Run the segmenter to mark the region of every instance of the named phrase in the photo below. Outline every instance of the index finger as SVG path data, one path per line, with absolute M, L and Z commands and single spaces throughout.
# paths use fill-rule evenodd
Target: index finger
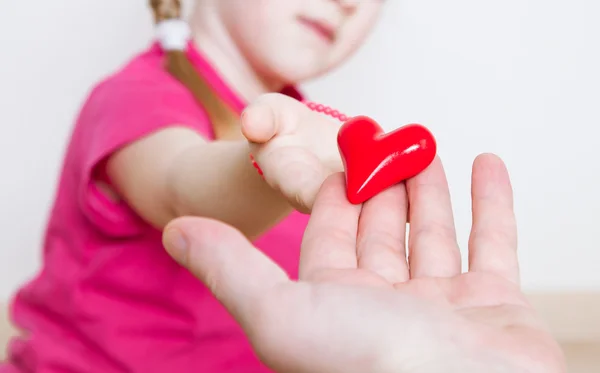
M 347 199 L 345 191 L 345 183 L 343 173 L 336 173 L 329 177 L 322 185 L 313 207 L 311 217 L 304 235 L 300 260 L 300 278 L 305 279 L 320 270 L 331 269 L 350 269 L 357 268 L 356 239 L 361 205 L 353 205 Z

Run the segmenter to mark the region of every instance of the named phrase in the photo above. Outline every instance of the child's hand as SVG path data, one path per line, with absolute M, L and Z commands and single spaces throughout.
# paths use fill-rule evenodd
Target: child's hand
M 271 187 L 281 192 L 288 200 L 293 207 L 302 212 L 310 212 L 317 193 L 325 179 L 333 173 L 343 171 L 343 166 L 337 145 L 337 134 L 341 124 L 309 109 L 303 104 L 292 98 L 279 94 L 266 94 L 247 107 L 242 116 L 241 123 L 243 133 L 250 143 L 252 153 L 257 163 L 262 170 L 266 181 Z

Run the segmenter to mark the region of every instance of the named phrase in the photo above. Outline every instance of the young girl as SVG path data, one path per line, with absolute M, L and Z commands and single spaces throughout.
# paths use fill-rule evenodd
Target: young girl
M 191 215 L 214 217 L 238 228 L 294 278 L 297 272 L 300 242 L 308 217 L 293 209 L 309 212 L 316 192 L 327 175 L 342 168 L 335 142 L 338 124 L 306 109 L 294 84 L 325 73 L 343 61 L 361 44 L 377 17 L 382 0 L 196 0 L 189 28 L 182 20 L 179 0 L 152 0 L 159 41 L 94 88 L 81 111 L 67 151 L 44 243 L 44 266 L 36 278 L 17 293 L 12 306 L 12 319 L 22 334 L 11 342 L 3 372 L 195 372 L 244 373 L 265 372 L 237 324 L 207 289 L 168 256 L 161 245 L 161 229 L 176 216 Z M 252 153 L 264 173 L 264 180 L 249 160 Z

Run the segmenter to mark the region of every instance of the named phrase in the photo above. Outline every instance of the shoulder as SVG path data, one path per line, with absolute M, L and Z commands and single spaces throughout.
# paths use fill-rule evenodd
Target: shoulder
M 108 126 L 117 126 L 123 129 L 127 127 L 153 127 L 177 124 L 186 125 L 196 128 L 205 135 L 208 135 L 210 125 L 208 116 L 189 91 L 164 69 L 162 52 L 155 48 L 151 48 L 135 56 L 120 68 L 109 75 L 93 86 L 89 92 L 80 111 L 76 127 L 93 127 L 97 129 Z
M 153 46 L 151 48 L 135 56 L 120 68 L 103 79 L 94 86 L 91 91 L 90 98 L 105 99 L 111 101 L 110 97 L 116 97 L 127 101 L 136 98 L 140 98 L 150 99 L 159 97 L 163 98 L 171 96 L 175 96 L 179 100 L 183 99 L 189 101 L 193 100 L 192 96 L 185 87 L 181 84 L 166 71 L 163 65 L 164 61 L 164 57 L 160 49 Z

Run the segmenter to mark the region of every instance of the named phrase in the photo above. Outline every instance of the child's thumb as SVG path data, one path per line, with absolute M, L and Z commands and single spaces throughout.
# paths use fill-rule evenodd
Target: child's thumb
M 241 127 L 243 135 L 251 142 L 260 144 L 265 143 L 277 135 L 294 132 L 303 114 L 308 109 L 302 103 L 288 96 L 280 94 L 265 94 L 249 105 L 242 114 L 241 119 Z
M 278 284 L 289 280 L 285 272 L 249 242 L 242 233 L 232 227 L 220 222 L 204 218 L 186 217 L 174 220 L 165 229 L 163 236 L 163 243 L 167 251 L 176 261 L 189 270 L 192 274 L 206 285 L 215 296 L 244 328 L 251 327 L 257 309 L 260 305 L 261 296 L 268 293 L 271 288 Z

